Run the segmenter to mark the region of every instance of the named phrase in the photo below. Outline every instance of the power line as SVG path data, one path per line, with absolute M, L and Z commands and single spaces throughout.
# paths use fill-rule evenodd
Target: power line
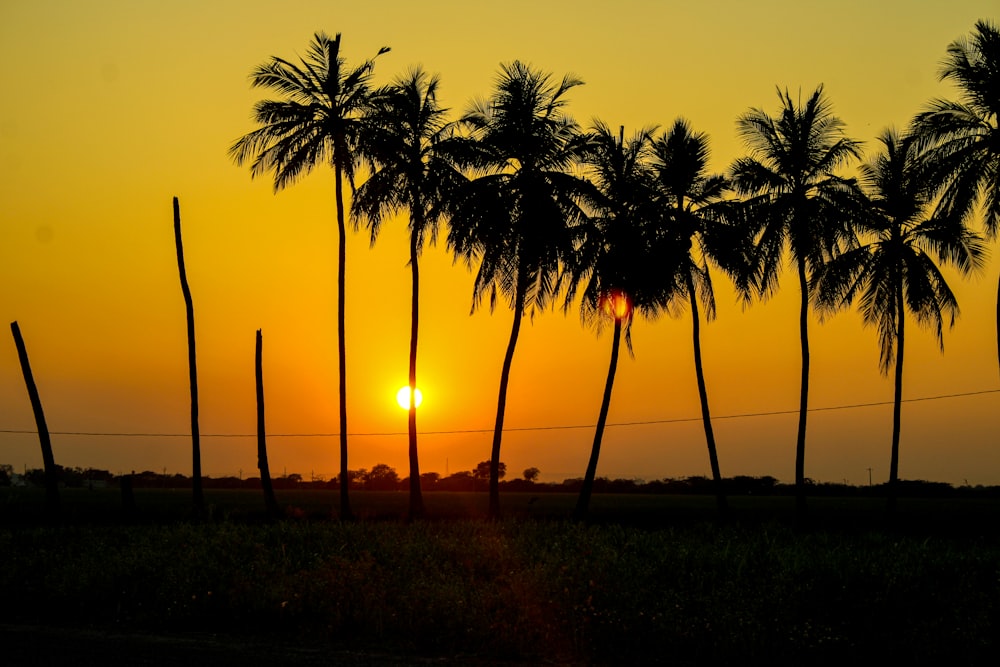
M 139 437 L 164 437 L 168 438 L 191 437 L 188 433 L 117 433 L 70 431 L 51 431 L 51 435 L 70 436 Z M 665 419 L 607 423 L 606 428 L 670 424 L 702 421 L 701 417 Z M 907 403 L 959 398 L 996 393 L 1000 393 L 1000 389 L 983 390 L 904 399 L 900 402 Z M 585 429 L 595 428 L 594 424 L 506 427 L 506 432 L 545 431 Z M 777 410 L 714 416 L 712 420 L 724 420 L 797 414 L 799 410 Z M 807 412 L 818 412 L 854 409 L 892 405 L 893 401 L 873 402 L 809 408 Z M 453 430 L 420 431 L 420 435 L 440 435 L 486 433 L 491 433 L 494 429 L 455 429 Z M 270 437 L 338 437 L 339 433 L 282 433 L 266 435 Z M 368 432 L 348 433 L 353 437 L 382 437 L 407 435 L 407 432 Z M 200 437 L 223 438 L 245 438 L 256 437 L 256 434 L 206 434 L 202 433 Z M 0 433 L 15 434 L 36 434 L 36 430 L 0 429 Z

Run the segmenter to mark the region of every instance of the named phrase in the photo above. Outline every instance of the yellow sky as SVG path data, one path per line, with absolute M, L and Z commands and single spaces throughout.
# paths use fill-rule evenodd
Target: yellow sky
M 180 197 L 188 275 L 195 303 L 203 434 L 254 432 L 253 336 L 263 328 L 268 430 L 273 434 L 334 433 L 337 427 L 335 231 L 332 175 L 324 168 L 279 194 L 229 161 L 225 149 L 251 127 L 250 107 L 266 93 L 249 89 L 248 71 L 272 55 L 295 58 L 318 30 L 343 33 L 344 55 L 355 64 L 387 44 L 393 51 L 377 60 L 376 80 L 383 83 L 417 63 L 442 76 L 442 101 L 457 111 L 490 91 L 499 64 L 519 58 L 558 76 L 572 71 L 587 83 L 571 92 L 571 112 L 585 125 L 597 116 L 612 126 L 668 125 L 680 115 L 711 136 L 716 170 L 743 154 L 734 119 L 751 105 L 776 111 L 775 85 L 808 94 L 821 82 L 850 133 L 875 151 L 875 138 L 887 124 L 901 126 L 932 97 L 955 95 L 935 78 L 945 47 L 983 17 L 996 19 L 996 0 L 847 2 L 502 2 L 94 2 L 5 0 L 0 9 L 0 321 L 20 323 L 52 432 L 184 433 L 189 429 L 185 323 L 173 244 L 171 197 Z M 406 414 L 394 403 L 395 390 L 406 382 L 410 298 L 405 221 L 387 227 L 373 250 L 362 233 L 349 238 L 347 314 L 349 430 L 399 435 L 351 437 L 351 469 L 387 462 L 406 475 Z M 650 479 L 709 473 L 693 369 L 688 317 L 634 325 L 635 358 L 622 357 L 608 422 L 691 420 L 607 428 L 598 475 Z M 440 246 L 423 255 L 419 425 L 423 432 L 491 429 L 500 369 L 512 314 L 504 308 L 469 315 L 472 276 Z M 703 350 L 713 414 L 719 417 L 797 408 L 799 359 L 795 285 L 789 281 L 772 301 L 741 309 L 719 275 L 719 318 L 703 329 Z M 592 424 L 596 421 L 611 343 L 558 311 L 541 315 L 523 329 L 513 366 L 506 424 L 510 428 Z M 1000 483 L 999 393 L 904 404 L 900 475 L 958 483 Z M 975 280 L 954 283 L 963 313 L 939 355 L 931 332 L 909 329 L 904 397 L 914 398 L 998 389 L 993 320 L 998 259 Z M 876 332 L 862 328 L 856 311 L 812 325 L 812 407 L 891 401 L 892 381 L 879 375 Z M 811 413 L 805 474 L 818 480 L 860 483 L 888 476 L 891 406 Z M 796 414 L 716 421 L 721 472 L 793 479 Z M 55 461 L 66 466 L 190 473 L 189 438 L 54 435 Z M 507 432 L 501 457 L 513 477 L 533 465 L 549 480 L 583 475 L 594 431 L 586 429 Z M 268 442 L 272 470 L 332 476 L 339 466 L 335 437 L 272 438 Z M 421 436 L 422 471 L 466 470 L 489 457 L 489 432 Z M 35 428 L 12 339 L 0 345 L 0 430 Z M 202 446 L 205 475 L 256 474 L 254 438 L 204 438 Z M 0 432 L 0 461 L 22 468 L 42 466 L 36 436 Z

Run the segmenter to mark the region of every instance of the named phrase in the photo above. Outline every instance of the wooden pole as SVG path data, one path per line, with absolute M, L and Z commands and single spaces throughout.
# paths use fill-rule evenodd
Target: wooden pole
M 270 476 L 266 446 L 263 378 L 262 369 L 262 331 L 258 328 L 256 335 L 255 369 L 256 385 L 257 415 L 258 459 L 258 468 L 260 473 L 266 508 L 269 515 L 279 517 L 281 512 L 276 500 Z
M 31 370 L 28 356 L 18 323 L 15 321 L 10 324 L 21 367 L 35 418 L 43 459 L 46 494 L 46 512 L 51 517 L 57 513 L 59 505 L 58 488 L 58 470 L 55 463 L 50 437 L 36 384 Z
M 184 261 L 178 197 L 173 197 L 173 214 L 176 251 L 181 285 L 186 307 L 191 407 L 192 457 L 193 502 L 196 514 L 203 517 L 205 508 L 202 484 L 200 452 L 200 439 L 195 337 L 193 302 L 187 279 Z

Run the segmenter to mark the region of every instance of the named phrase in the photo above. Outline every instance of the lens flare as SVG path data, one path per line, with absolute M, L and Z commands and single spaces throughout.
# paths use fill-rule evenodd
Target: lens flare
M 615 288 L 604 293 L 600 298 L 599 304 L 603 311 L 611 318 L 615 320 L 626 320 L 631 316 L 632 308 L 632 303 L 630 297 L 622 290 Z

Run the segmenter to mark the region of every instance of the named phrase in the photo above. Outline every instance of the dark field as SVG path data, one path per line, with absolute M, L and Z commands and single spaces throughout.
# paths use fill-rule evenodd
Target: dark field
M 405 523 L 406 493 L 357 492 L 351 498 L 359 522 L 336 522 L 337 494 L 329 491 L 286 491 L 278 494 L 291 518 L 277 523 L 264 522 L 259 492 L 205 490 L 213 515 L 205 522 L 189 522 L 190 492 L 136 489 L 137 513 L 124 522 L 117 490 L 62 490 L 62 521 L 44 524 L 40 489 L 0 489 L 0 586 L 5 598 L 0 610 L 0 642 L 16 647 L 50 635 L 72 645 L 107 647 L 102 662 L 252 664 L 542 663 L 557 664 L 838 664 L 862 658 L 892 664 L 995 664 L 1000 624 L 1000 500 L 901 498 L 898 521 L 888 524 L 879 498 L 810 498 L 810 522 L 795 525 L 791 497 L 735 497 L 729 520 L 715 521 L 714 499 L 700 496 L 594 495 L 594 522 L 584 526 L 567 521 L 576 496 L 568 494 L 504 494 L 505 521 L 486 523 L 486 494 L 430 493 L 424 497 L 432 520 Z M 86 662 L 87 648 L 73 650 L 77 665 Z

